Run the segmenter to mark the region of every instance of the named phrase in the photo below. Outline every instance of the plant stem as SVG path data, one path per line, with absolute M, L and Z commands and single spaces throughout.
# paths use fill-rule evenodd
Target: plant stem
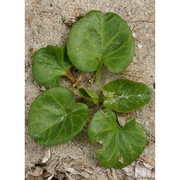
M 99 62 L 96 72 L 96 78 L 95 82 L 98 86 L 100 84 L 102 77 L 103 61 L 102 61 L 100 62 Z
M 72 75 L 71 71 L 69 70 L 66 75 L 66 77 L 72 81 L 72 83 L 75 83 L 76 82 L 76 78 Z

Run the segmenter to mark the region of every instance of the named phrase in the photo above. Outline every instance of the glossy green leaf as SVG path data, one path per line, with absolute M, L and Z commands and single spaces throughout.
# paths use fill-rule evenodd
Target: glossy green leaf
M 47 46 L 46 48 L 42 48 L 35 52 L 33 56 L 32 69 L 33 75 L 39 84 L 44 85 L 46 88 L 57 87 L 60 85 L 60 77 L 66 75 L 71 66 L 72 66 L 67 55 L 65 46 Z
M 90 139 L 90 140 L 93 144 L 97 144 L 99 148 L 96 151 L 96 155 L 98 160 L 101 165 L 107 168 L 122 168 L 130 164 L 137 159 L 144 149 L 146 142 L 146 133 L 144 129 L 140 124 L 136 123 L 135 119 L 134 118 L 130 118 L 126 119 L 126 123 L 124 127 L 120 127 L 117 121 L 117 120 L 116 116 L 114 112 L 108 109 L 104 109 L 99 111 L 94 115 L 94 116 L 89 126 L 88 131 L 88 135 Z
M 132 81 L 125 79 L 117 79 L 106 84 L 103 88 L 103 93 L 105 97 L 104 103 L 103 103 L 105 107 L 115 111 L 118 112 L 131 112 L 140 108 L 149 103 L 149 102 L 151 98 L 151 92 L 148 86 L 142 83 Z
M 37 97 L 32 104 L 30 110 L 28 120 L 28 127 L 29 133 L 32 139 L 38 144 L 43 145 L 48 145 L 46 146 L 60 144 L 72 139 L 81 131 L 88 117 L 89 112 L 87 107 L 84 103 L 75 102 L 75 100 L 73 92 L 66 88 L 59 87 L 55 87 L 46 91 Z
M 83 88 L 79 88 L 79 94 L 84 98 L 91 102 L 92 102 L 97 105 L 98 105 L 99 97 L 97 93 L 91 90 Z
M 101 77 L 102 65 L 105 64 L 109 71 L 115 73 L 121 72 L 123 70 L 129 65 L 132 60 L 134 53 L 134 41 L 130 29 L 124 20 L 118 15 L 114 13 L 109 12 L 104 14 L 100 11 L 93 10 L 88 13 L 77 22 L 73 27 L 70 32 L 69 38 L 67 46 L 67 50 L 70 60 L 74 66 L 82 71 L 88 72 L 97 71 L 97 81 L 100 81 Z

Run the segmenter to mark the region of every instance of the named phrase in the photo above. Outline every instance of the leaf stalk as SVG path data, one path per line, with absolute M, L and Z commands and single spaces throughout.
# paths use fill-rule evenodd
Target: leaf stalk
M 102 77 L 103 61 L 102 61 L 100 62 L 99 62 L 96 72 L 96 77 L 95 84 L 98 85 L 100 84 Z
M 73 75 L 69 69 L 66 75 L 66 77 L 72 81 L 72 83 L 75 83 L 76 81 L 76 79 Z

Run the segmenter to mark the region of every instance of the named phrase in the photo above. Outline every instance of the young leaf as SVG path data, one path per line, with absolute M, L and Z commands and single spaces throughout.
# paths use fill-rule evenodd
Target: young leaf
M 118 112 L 131 112 L 138 109 L 143 106 L 149 103 L 149 102 L 151 98 L 151 92 L 148 86 L 142 83 L 132 81 L 125 79 L 117 79 L 106 84 L 103 88 L 103 93 L 105 97 L 104 103 L 103 103 L 105 107 L 115 111 Z
M 79 94 L 84 98 L 91 102 L 92 102 L 97 105 L 98 105 L 98 103 L 99 97 L 97 93 L 91 90 L 83 88 L 79 88 Z
M 68 71 L 70 68 L 72 66 L 66 53 L 66 49 L 65 46 L 47 46 L 46 48 L 42 48 L 35 52 L 33 56 L 32 69 L 33 75 L 39 84 L 44 85 L 46 88 L 57 87 L 60 85 L 60 77 L 66 75 L 67 75 Z
M 140 124 L 136 123 L 134 118 L 130 118 L 126 119 L 126 123 L 124 127 L 120 127 L 118 123 L 117 124 L 117 119 L 115 113 L 112 111 L 108 109 L 102 109 L 104 110 L 99 110 L 94 116 L 89 126 L 88 131 L 88 135 L 90 139 L 90 140 L 93 144 L 97 143 L 97 145 L 102 146 L 96 150 L 96 155 L 98 160 L 101 165 L 107 168 L 122 168 L 130 164 L 137 159 L 144 149 L 146 142 L 146 134 L 144 129 Z
M 134 52 L 134 43 L 130 28 L 128 26 L 124 20 L 121 17 L 114 13 L 109 12 L 104 14 L 100 11 L 93 10 L 88 13 L 77 22 L 73 27 L 70 32 L 69 38 L 67 46 L 67 50 L 70 60 L 74 66 L 82 71 L 89 72 L 96 71 L 96 81 L 99 82 L 101 78 L 101 74 L 103 63 L 107 67 L 110 72 L 117 73 L 123 70 L 129 65 L 132 60 Z
M 32 104 L 30 110 L 28 120 L 28 125 L 29 133 L 32 139 L 38 144 L 47 146 L 52 145 L 60 144 L 72 139 L 81 131 L 88 117 L 89 112 L 87 107 L 84 103 L 75 102 L 75 100 L 73 92 L 66 88 L 59 87 L 55 87 L 46 91 L 37 97 Z

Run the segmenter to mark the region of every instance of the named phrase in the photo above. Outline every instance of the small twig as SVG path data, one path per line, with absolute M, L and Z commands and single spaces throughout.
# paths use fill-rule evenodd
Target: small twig
M 154 23 L 156 21 L 135 21 L 139 23 L 135 25 L 134 26 L 132 30 L 133 32 L 135 28 L 136 27 L 141 24 L 145 22 L 148 23 Z
M 73 85 L 73 89 L 79 86 L 79 84 L 81 80 L 82 76 L 80 75 L 76 80 L 75 84 L 74 82 Z
M 149 164 L 153 167 L 155 167 L 155 163 L 154 159 L 143 156 L 140 156 L 140 160 L 141 159 Z
M 154 20 L 150 20 L 152 15 L 155 13 L 153 11 L 153 14 L 152 12 L 147 20 L 126 20 L 126 22 L 137 23 L 139 24 L 134 25 L 133 29 L 131 30 L 134 31 L 135 27 L 136 27 L 141 24 L 144 23 L 155 23 L 155 21 Z
M 65 76 L 73 83 L 72 88 L 73 89 L 79 86 L 80 82 L 82 78 L 82 75 L 81 75 L 76 78 L 74 77 L 70 69 Z
M 72 74 L 70 70 L 69 69 L 66 75 L 67 78 L 72 81 L 73 84 L 76 83 L 76 79 Z
M 147 20 L 126 20 L 126 22 L 130 22 L 137 23 L 137 22 L 142 23 L 146 22 L 149 23 L 154 23 L 155 21 L 154 20 L 150 20 L 152 16 L 154 13 L 155 12 L 152 12 Z
M 133 72 L 124 71 L 126 72 L 121 72 L 121 74 L 126 75 L 137 78 L 141 78 L 143 77 L 139 74 L 140 75 L 134 74 L 131 73 Z

